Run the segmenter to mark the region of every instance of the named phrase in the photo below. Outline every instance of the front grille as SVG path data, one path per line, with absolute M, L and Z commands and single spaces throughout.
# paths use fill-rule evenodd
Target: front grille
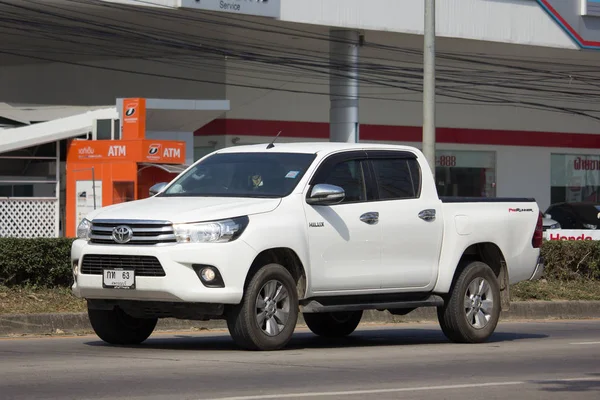
M 120 226 L 124 226 L 128 227 L 132 230 L 133 234 L 130 240 L 122 245 L 153 245 L 165 243 L 175 243 L 176 239 L 172 224 L 167 221 L 143 221 L 113 220 L 93 220 L 90 235 L 90 242 L 96 244 L 122 244 L 115 241 L 113 237 L 113 230 Z
M 159 261 L 156 257 L 152 256 L 113 255 L 101 255 L 87 254 L 83 257 L 81 269 L 81 274 L 102 275 L 103 268 L 126 268 L 135 269 L 135 276 L 156 277 L 164 277 L 166 274 Z

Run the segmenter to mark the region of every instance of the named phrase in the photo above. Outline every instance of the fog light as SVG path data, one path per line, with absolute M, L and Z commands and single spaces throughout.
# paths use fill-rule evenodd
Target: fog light
M 79 260 L 73 260 L 72 265 L 73 273 L 74 275 L 78 275 L 79 264 Z
M 201 275 L 202 279 L 207 282 L 212 282 L 216 277 L 216 275 L 213 269 L 209 268 L 204 268 L 203 270 L 202 268 Z
M 225 287 L 224 281 L 219 271 L 216 267 L 210 265 L 194 264 L 193 263 L 192 267 L 196 273 L 202 283 L 205 287 L 212 288 L 221 288 Z

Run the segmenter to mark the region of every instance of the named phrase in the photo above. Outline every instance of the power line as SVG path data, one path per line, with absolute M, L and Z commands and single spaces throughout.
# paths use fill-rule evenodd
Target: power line
M 323 82 L 305 83 L 325 86 L 330 75 L 332 66 L 327 52 L 278 46 L 258 45 L 247 40 L 229 40 L 226 47 L 212 45 L 211 41 L 192 35 L 184 40 L 173 40 L 177 32 L 128 22 L 128 26 L 145 28 L 148 32 L 90 20 L 90 14 L 77 13 L 78 17 L 71 17 L 23 6 L 16 7 L 50 17 L 68 21 L 72 25 L 35 21 L 28 22 L 36 27 L 34 31 L 37 37 L 68 41 L 73 44 L 82 44 L 84 39 L 89 41 L 84 45 L 97 49 L 103 53 L 85 53 L 91 56 L 106 56 L 106 46 L 101 43 L 119 41 L 121 48 L 113 48 L 107 54 L 116 58 L 129 57 L 140 57 L 145 60 L 175 66 L 208 70 L 219 68 L 205 60 L 216 60 L 227 57 L 227 68 L 239 72 L 228 75 L 271 82 L 275 76 L 288 77 L 309 77 Z M 442 64 L 438 70 L 440 95 L 456 99 L 505 106 L 517 105 L 539 109 L 571 113 L 597 118 L 587 114 L 596 110 L 553 106 L 533 101 L 524 101 L 506 96 L 517 96 L 522 99 L 549 101 L 546 96 L 561 97 L 561 101 L 591 104 L 600 94 L 587 84 L 577 90 L 563 90 L 561 84 L 551 83 L 557 79 L 564 79 L 564 73 L 487 61 L 483 58 L 475 60 L 460 54 L 440 53 L 440 60 L 460 63 L 455 67 Z M 381 57 L 364 57 L 359 66 L 359 79 L 363 87 L 378 87 L 416 93 L 421 90 L 422 69 L 406 67 L 406 63 L 393 65 L 398 60 Z M 196 13 L 172 15 L 164 15 L 154 10 L 136 10 L 136 13 L 177 21 L 196 22 L 226 29 L 245 29 L 249 31 L 285 35 L 326 42 L 332 40 L 329 36 L 290 28 L 274 27 L 269 24 L 237 20 L 228 16 L 210 16 L 218 21 L 197 17 Z M 367 43 L 366 47 L 406 56 L 417 57 L 421 52 L 414 49 L 407 49 L 379 44 Z M 295 93 L 329 95 L 323 92 L 277 88 L 264 85 L 229 84 L 233 86 Z M 18 51 L 5 49 L 4 53 L 49 62 L 65 62 L 58 58 L 40 57 L 27 53 L 28 48 Z M 71 2 L 125 10 L 130 8 L 121 5 L 70 0 Z M 121 69 L 117 71 L 174 79 L 191 79 L 180 77 Z M 0 20 L 10 21 L 13 25 L 26 22 L 12 14 L 0 16 Z M 163 53 L 169 60 L 153 60 L 146 56 L 152 50 Z M 257 66 L 252 73 L 234 65 L 242 61 Z M 262 76 L 260 65 L 269 65 L 270 76 Z M 391 101 L 412 101 L 406 100 L 361 96 L 361 98 Z M 99 67 L 77 61 L 70 64 L 92 68 Z M 197 82 L 219 84 L 224 83 L 210 80 L 192 80 Z M 500 68 L 506 71 L 491 72 L 485 68 Z M 198 57 L 185 62 L 176 57 Z M 48 5 L 64 12 L 69 10 L 55 5 Z M 461 71 L 461 67 L 468 66 L 467 71 Z M 537 85 L 532 84 L 533 79 L 538 81 Z

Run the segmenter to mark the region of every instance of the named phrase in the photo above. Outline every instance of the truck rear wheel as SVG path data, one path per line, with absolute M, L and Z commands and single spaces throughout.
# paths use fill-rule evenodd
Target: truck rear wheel
M 499 320 L 501 308 L 500 301 L 500 290 L 498 280 L 489 266 L 482 262 L 476 261 L 470 263 L 463 269 L 455 283 L 449 296 L 443 306 L 437 309 L 438 319 L 443 332 L 450 341 L 460 343 L 483 343 L 493 334 Z
M 129 345 L 140 344 L 150 336 L 154 330 L 158 320 L 157 318 L 136 318 L 127 314 L 118 307 L 116 307 L 111 310 L 92 309 L 88 308 L 88 316 L 93 329 L 99 338 L 110 344 L 117 345 Z
M 231 308 L 227 313 L 227 322 L 229 331 L 233 339 L 240 347 L 250 350 L 277 350 L 285 347 L 293 335 L 297 322 L 299 305 L 295 281 L 289 271 L 279 264 L 269 264 L 258 270 L 248 284 L 241 303 Z
M 321 313 L 305 313 L 303 316 L 308 327 L 314 334 L 325 337 L 334 338 L 348 336 L 357 328 L 361 320 L 363 312 L 362 310 L 358 311 Z

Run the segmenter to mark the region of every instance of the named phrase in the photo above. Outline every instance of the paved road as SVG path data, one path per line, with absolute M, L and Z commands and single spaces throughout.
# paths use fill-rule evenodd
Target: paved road
M 459 345 L 448 343 L 435 324 L 406 324 L 389 327 L 363 327 L 351 337 L 336 343 L 318 338 L 305 331 L 298 332 L 287 350 L 278 352 L 244 352 L 237 349 L 226 334 L 212 332 L 204 333 L 156 334 L 140 347 L 108 347 L 93 336 L 67 338 L 0 339 L 0 399 L 188 399 L 192 400 L 232 398 L 240 400 L 263 399 L 437 399 L 485 398 L 490 399 L 600 399 L 600 320 L 599 321 L 501 323 L 492 341 L 482 345 Z

